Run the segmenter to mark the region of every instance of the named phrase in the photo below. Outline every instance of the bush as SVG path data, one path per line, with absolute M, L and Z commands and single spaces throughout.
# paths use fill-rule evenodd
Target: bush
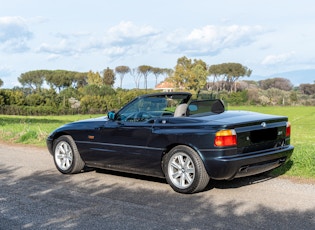
M 224 101 L 229 104 L 232 105 L 241 105 L 245 104 L 248 100 L 248 98 L 247 91 L 240 91 L 238 92 L 234 92 L 227 95 L 226 96 L 225 100 Z

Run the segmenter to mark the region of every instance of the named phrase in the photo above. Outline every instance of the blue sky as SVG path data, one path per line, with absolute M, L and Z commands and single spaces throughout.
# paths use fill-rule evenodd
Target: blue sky
M 12 0 L 2 1 L 0 9 L 0 77 L 4 82 L 4 87 L 9 88 L 19 85 L 17 78 L 24 72 L 42 69 L 61 69 L 77 71 L 90 71 L 99 72 L 108 67 L 113 69 L 117 66 L 124 65 L 135 68 L 141 65 L 147 65 L 164 68 L 173 68 L 178 58 L 184 56 L 193 59 L 202 59 L 209 65 L 230 62 L 237 62 L 253 70 L 253 75 L 266 76 L 281 72 L 309 69 L 315 69 L 315 1 L 309 0 L 266 0 L 262 1 L 244 0 L 223 0 L 219 1 L 201 0 L 134 0 L 130 1 L 124 0 L 107 1 L 95 0 L 84 1 L 80 0 L 56 0 L 52 1 L 32 0 Z M 131 76 L 125 76 L 123 87 L 131 88 L 135 86 Z M 148 87 L 153 87 L 156 78 L 152 77 Z M 313 83 L 314 79 L 310 79 L 309 83 Z

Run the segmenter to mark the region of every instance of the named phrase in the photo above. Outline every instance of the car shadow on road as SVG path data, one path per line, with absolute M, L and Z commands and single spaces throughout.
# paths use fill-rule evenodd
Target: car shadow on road
M 123 172 L 114 171 L 103 169 L 94 169 L 96 173 L 100 173 L 105 174 L 119 176 L 123 177 L 132 178 L 140 180 L 155 182 L 166 184 L 167 183 L 165 179 L 163 178 L 159 178 L 150 176 L 135 174 Z
M 279 167 L 275 173 L 274 170 L 256 175 L 240 178 L 236 178 L 232 180 L 218 180 L 210 179 L 209 183 L 203 192 L 211 190 L 215 188 L 218 189 L 224 189 L 237 188 L 247 186 L 254 184 L 261 183 L 276 178 L 280 176 L 290 169 L 294 162 L 290 160 L 285 164 Z M 85 170 L 88 172 L 94 169 L 96 173 L 100 173 L 107 174 L 124 177 L 132 178 L 142 180 L 167 184 L 166 178 L 159 178 L 148 176 L 129 173 L 113 171 L 104 169 L 95 169 L 89 168 Z
M 211 180 L 205 190 L 206 191 L 216 188 L 217 189 L 225 189 L 238 188 L 247 186 L 255 184 L 260 183 L 273 179 L 275 177 L 270 176 L 267 174 L 265 175 L 252 176 L 241 178 L 236 178 L 232 180 Z
M 264 175 L 253 176 L 242 178 L 238 178 L 231 180 L 213 180 L 212 178 L 204 191 L 208 191 L 215 188 L 222 189 L 237 188 L 259 183 L 275 178 L 275 177 L 271 176 L 268 174 L 262 174 Z M 158 178 L 149 176 L 120 172 L 102 169 L 95 169 L 95 173 L 100 173 L 106 175 L 111 175 L 136 179 L 146 181 L 156 182 L 158 183 L 167 184 L 167 182 L 165 178 Z M 87 170 L 91 172 L 92 169 Z

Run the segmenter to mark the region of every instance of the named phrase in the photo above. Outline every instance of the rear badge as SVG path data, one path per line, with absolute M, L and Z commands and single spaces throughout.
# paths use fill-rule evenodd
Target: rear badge
M 264 129 L 267 125 L 265 122 L 262 122 L 261 125 Z

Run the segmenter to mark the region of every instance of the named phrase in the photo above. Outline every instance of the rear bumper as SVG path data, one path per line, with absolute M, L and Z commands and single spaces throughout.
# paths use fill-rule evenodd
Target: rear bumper
M 210 177 L 211 178 L 221 180 L 228 180 L 239 177 L 243 177 L 257 174 L 265 172 L 271 170 L 280 166 L 286 162 L 291 156 L 293 152 L 294 147 L 290 145 L 285 147 L 279 148 L 274 150 L 257 153 L 251 153 L 242 155 L 240 154 L 232 156 L 218 157 L 213 158 L 209 157 L 204 159 L 206 169 Z

